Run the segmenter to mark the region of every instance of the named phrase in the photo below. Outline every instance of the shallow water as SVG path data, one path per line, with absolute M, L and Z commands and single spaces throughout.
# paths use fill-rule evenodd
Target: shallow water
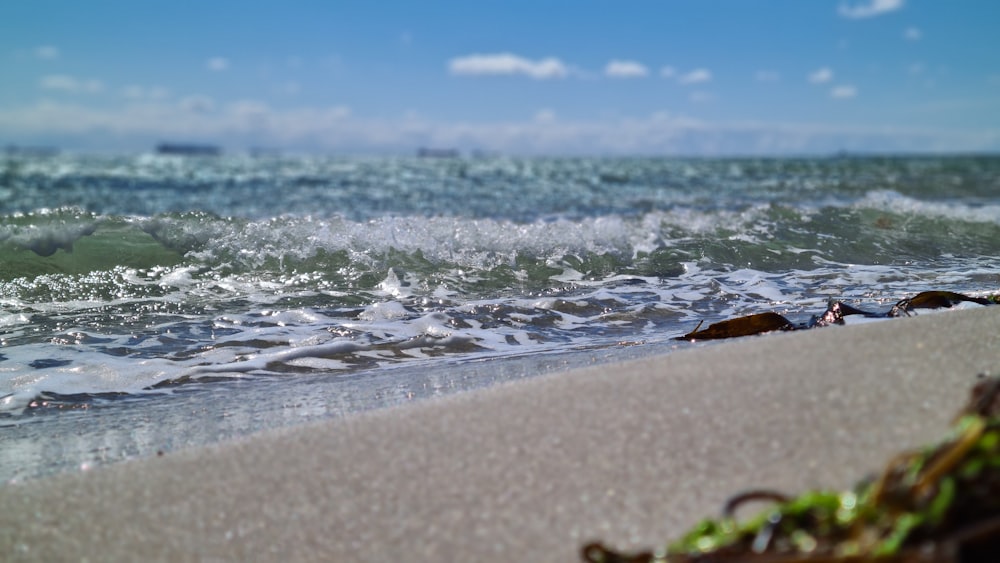
M 0 424 L 8 428 L 36 421 L 42 412 L 127 402 L 129 409 L 142 409 L 144 395 L 164 402 L 177 393 L 222 393 L 234 382 L 280 390 L 303 378 L 325 380 L 324 393 L 337 394 L 337 381 L 379 376 L 387 370 L 454 370 L 465 363 L 578 351 L 611 350 L 626 342 L 661 348 L 699 324 L 756 312 L 775 311 L 800 321 L 823 311 L 829 298 L 880 311 L 920 290 L 941 289 L 977 295 L 998 291 L 1000 272 L 1000 156 L 770 159 L 479 159 L 103 156 L 7 157 L 0 162 Z M 356 410 L 381 404 L 362 392 Z

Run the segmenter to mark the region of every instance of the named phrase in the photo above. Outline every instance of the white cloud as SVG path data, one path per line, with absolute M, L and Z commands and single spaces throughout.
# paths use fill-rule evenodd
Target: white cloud
M 775 71 L 766 70 L 762 70 L 755 73 L 755 79 L 760 82 L 775 82 L 780 80 L 780 74 Z
M 98 93 L 103 91 L 104 86 L 100 80 L 92 79 L 80 79 L 67 75 L 46 75 L 40 81 L 40 86 L 44 89 L 62 91 L 70 93 Z
M 833 77 L 833 71 L 827 67 L 823 67 L 813 72 L 808 75 L 808 80 L 810 83 L 819 84 L 829 82 Z
M 536 60 L 527 59 L 510 53 L 499 53 L 497 54 L 475 54 L 451 59 L 448 66 L 451 73 L 457 75 L 505 75 L 522 74 L 537 79 L 562 78 L 569 74 L 569 69 L 561 60 L 552 57 Z
M 708 70 L 703 68 L 699 68 L 682 75 L 678 79 L 679 83 L 687 85 L 707 82 L 712 79 L 712 73 Z
M 47 60 L 51 60 L 59 58 L 60 52 L 58 48 L 54 46 L 48 45 L 44 45 L 36 48 L 34 52 L 36 57 L 40 59 Z
M 868 18 L 873 17 L 901 9 L 904 4 L 904 0 L 868 0 L 867 3 L 861 3 L 853 5 L 844 4 L 840 4 L 838 11 L 840 15 L 847 18 L 856 19 Z
M 230 66 L 230 62 L 227 58 L 223 57 L 212 57 L 206 61 L 206 68 L 212 71 L 219 72 L 227 70 Z
M 841 85 L 832 89 L 830 93 L 831 97 L 838 99 L 847 99 L 856 97 L 858 93 L 857 88 L 851 85 Z
M 671 78 L 675 76 L 677 71 L 674 67 L 670 66 L 663 66 L 660 70 L 660 76 L 664 78 Z
M 649 74 L 648 68 L 639 62 L 626 60 L 611 60 L 605 67 L 604 71 L 606 76 L 618 78 L 631 78 L 644 77 Z
M 920 29 L 915 27 L 909 27 L 905 30 L 903 35 L 905 39 L 912 41 L 919 41 L 922 37 L 922 33 Z

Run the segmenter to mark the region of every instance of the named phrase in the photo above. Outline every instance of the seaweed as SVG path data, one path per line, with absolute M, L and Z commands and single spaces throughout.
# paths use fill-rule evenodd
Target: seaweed
M 990 305 L 995 303 L 994 298 L 986 298 L 970 297 L 959 293 L 944 291 L 926 291 L 918 294 L 912 298 L 900 300 L 887 314 L 889 316 L 897 316 L 908 315 L 911 310 L 919 308 L 941 308 L 952 307 L 962 302 L 971 302 L 983 305 Z
M 808 329 L 844 323 L 844 317 L 852 315 L 859 315 L 869 318 L 886 318 L 909 316 L 914 309 L 929 308 L 949 308 L 964 302 L 969 302 L 984 305 L 992 305 L 1000 303 L 1000 295 L 993 295 L 986 297 L 973 297 L 954 292 L 944 291 L 924 291 L 912 297 L 900 300 L 887 311 L 882 313 L 863 310 L 849 305 L 841 301 L 831 300 L 825 312 L 819 316 L 814 315 L 808 322 L 795 324 L 779 314 L 773 312 L 759 313 L 714 323 L 705 329 L 701 329 L 701 321 L 693 331 L 674 339 L 692 341 L 721 339 L 762 334 L 779 330 L 783 331 Z
M 765 312 L 714 323 L 704 330 L 699 330 L 701 323 L 690 333 L 680 339 L 704 340 L 728 338 L 760 334 L 777 330 L 795 330 L 795 325 L 779 314 L 772 312 Z
M 709 562 L 784 563 L 842 563 L 866 561 L 893 563 L 924 561 L 961 563 L 996 561 L 1000 552 L 1000 377 L 982 377 L 973 388 L 969 402 L 958 414 L 947 437 L 937 445 L 894 456 L 880 475 L 846 491 L 812 491 L 793 497 L 772 491 L 753 490 L 736 495 L 727 501 L 720 519 L 702 521 L 681 538 L 662 549 L 636 553 L 619 553 L 597 542 L 582 547 L 582 559 L 594 563 L 705 563 Z M 747 501 L 773 501 L 774 506 L 743 522 L 736 520 L 735 510 Z

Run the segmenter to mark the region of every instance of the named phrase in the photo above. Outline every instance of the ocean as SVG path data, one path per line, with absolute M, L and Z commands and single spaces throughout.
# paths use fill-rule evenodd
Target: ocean
M 998 293 L 1000 277 L 1000 156 L 842 156 L 823 158 L 520 158 L 489 156 L 453 158 L 10 154 L 0 156 L 0 483 L 215 442 L 261 430 L 410 402 L 547 372 L 700 345 L 675 340 L 701 324 L 761 312 L 777 312 L 797 322 L 823 312 L 831 299 L 876 312 L 924 290 L 947 290 L 975 296 Z

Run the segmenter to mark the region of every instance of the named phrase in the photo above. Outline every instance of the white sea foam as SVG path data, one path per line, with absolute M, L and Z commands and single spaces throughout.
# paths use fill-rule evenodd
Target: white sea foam
M 100 227 L 100 222 L 71 216 L 66 217 L 50 210 L 42 210 L 25 219 L 36 219 L 28 224 L 0 225 L 0 242 L 6 242 L 21 248 L 29 250 L 43 257 L 51 256 L 59 250 L 72 251 L 74 243 L 82 238 L 93 234 Z
M 907 196 L 893 190 L 873 190 L 866 193 L 864 197 L 854 204 L 855 208 L 872 208 L 900 214 L 942 218 L 953 220 L 983 223 L 1000 224 L 1000 205 L 992 201 L 975 200 L 967 201 L 941 200 L 922 200 Z
M 149 387 L 176 375 L 176 366 L 167 360 L 159 359 L 138 360 L 131 358 L 118 358 L 111 356 L 95 355 L 82 346 L 23 345 L 4 349 L 5 360 L 0 366 L 0 412 L 18 412 L 33 402 L 40 403 L 46 401 L 44 394 L 70 395 L 112 393 L 140 393 L 149 392 Z M 37 367 L 40 358 L 50 363 L 50 367 Z

